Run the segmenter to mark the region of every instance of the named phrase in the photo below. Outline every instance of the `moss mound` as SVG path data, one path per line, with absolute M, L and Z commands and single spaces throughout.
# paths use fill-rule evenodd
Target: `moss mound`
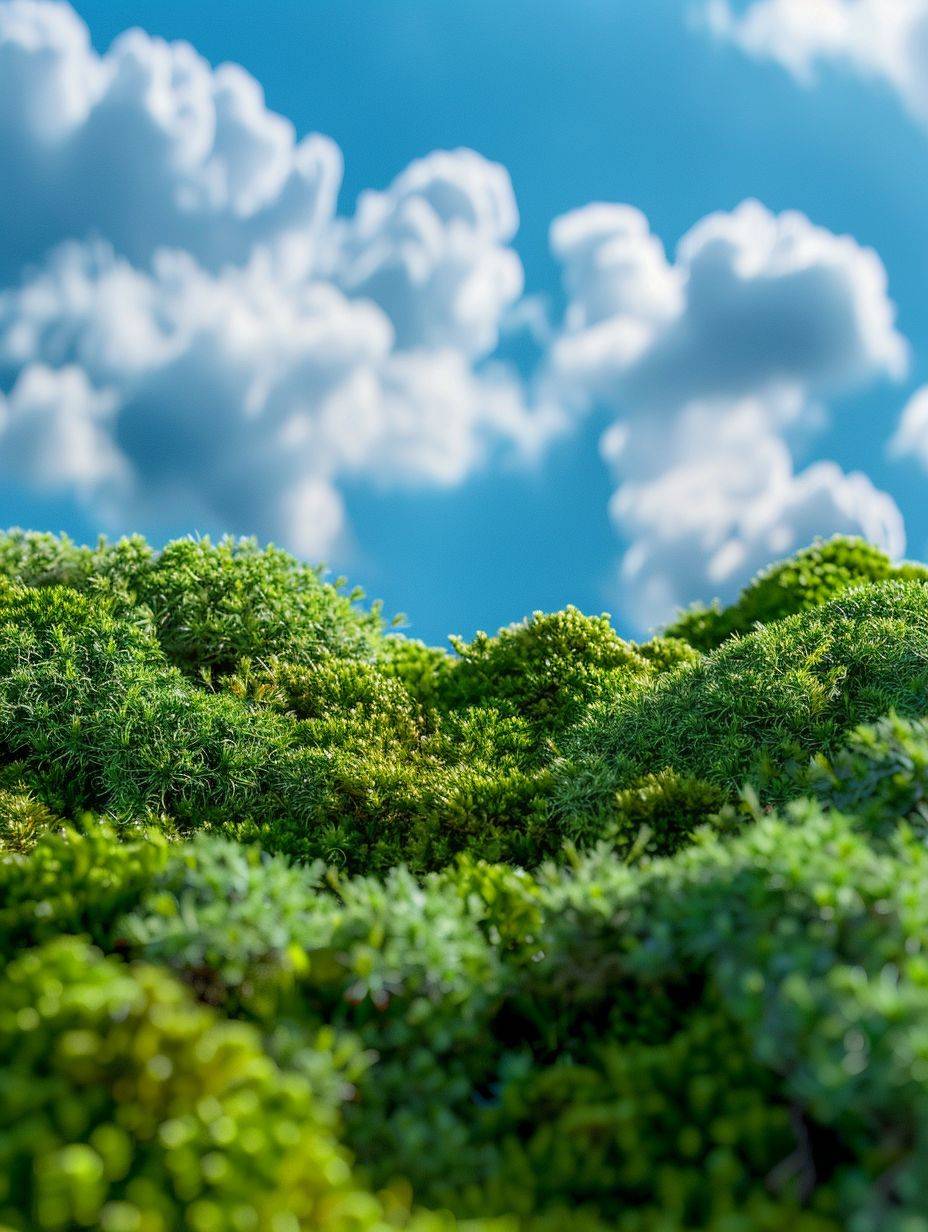
M 759 576 L 732 607 L 691 611 L 650 643 L 623 641 L 606 618 L 568 609 L 435 649 L 388 630 L 379 610 L 284 553 L 245 542 L 179 541 L 156 553 L 138 538 L 84 549 L 64 539 L 14 532 L 0 540 L 0 1226 L 19 1232 L 302 1232 L 563 1232 L 928 1232 L 928 843 L 928 574 L 849 539 L 819 544 Z

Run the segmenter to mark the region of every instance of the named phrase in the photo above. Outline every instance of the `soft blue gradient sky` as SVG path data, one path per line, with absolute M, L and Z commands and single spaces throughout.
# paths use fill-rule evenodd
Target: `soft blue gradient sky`
M 292 119 L 300 135 L 315 130 L 335 138 L 346 160 L 340 209 L 348 212 L 361 189 L 386 187 L 410 160 L 438 148 L 468 146 L 503 164 L 511 175 L 522 222 L 514 245 L 525 267 L 527 291 L 560 304 L 559 272 L 548 248 L 548 226 L 558 214 L 593 201 L 627 202 L 641 208 L 668 249 L 703 216 L 757 196 L 770 210 L 799 209 L 814 223 L 876 249 L 887 269 L 900 330 L 913 350 L 910 375 L 898 386 L 881 380 L 831 405 L 831 426 L 793 438 L 797 464 L 823 456 L 865 473 L 894 497 L 906 519 L 909 555 L 928 553 L 928 520 L 923 475 L 913 462 L 888 460 L 884 451 L 909 393 L 928 379 L 928 219 L 923 188 L 928 170 L 928 133 L 909 118 L 888 88 L 827 68 L 813 88 L 803 88 L 778 66 L 750 59 L 692 26 L 684 0 L 276 0 L 262 5 L 251 0 L 79 0 L 77 7 L 101 53 L 128 25 L 191 43 L 211 62 L 238 61 L 264 85 L 268 106 Z M 501 625 L 532 610 L 573 602 L 588 611 L 612 610 L 621 630 L 630 626 L 615 565 L 623 547 L 606 509 L 614 484 L 599 455 L 601 412 L 561 439 L 535 464 L 489 466 L 450 490 L 381 490 L 360 478 L 345 486 L 352 535 L 332 566 L 410 617 L 412 632 L 429 640 Z M 98 529 L 92 514 L 66 498 L 41 498 L 8 482 L 0 495 L 0 520 L 90 536 Z M 197 525 L 165 508 L 141 528 L 157 538 L 191 530 L 221 531 L 220 525 Z

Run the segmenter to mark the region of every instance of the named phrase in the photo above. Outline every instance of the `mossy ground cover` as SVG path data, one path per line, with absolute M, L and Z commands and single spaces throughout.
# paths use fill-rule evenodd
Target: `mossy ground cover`
M 0 1229 L 17 1231 L 368 1232 L 407 1227 L 424 1232 L 753 1232 L 928 1232 L 928 573 L 849 539 L 819 544 L 759 576 L 732 607 L 692 610 L 650 642 L 623 641 L 607 619 L 567 609 L 436 650 L 404 637 L 358 595 L 281 552 L 246 541 L 180 541 L 156 553 L 138 538 L 84 549 L 62 539 L 14 532 L 0 539 Z

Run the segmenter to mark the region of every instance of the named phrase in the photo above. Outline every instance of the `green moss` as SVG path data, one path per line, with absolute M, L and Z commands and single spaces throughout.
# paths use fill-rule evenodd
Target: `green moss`
M 566 818 L 604 810 L 616 790 L 623 790 L 656 765 L 699 778 L 733 793 L 746 781 L 758 783 L 766 800 L 782 799 L 793 787 L 792 771 L 814 753 L 833 748 L 848 730 L 891 709 L 910 717 L 924 712 L 928 698 L 928 588 L 917 582 L 884 582 L 848 593 L 808 613 L 787 618 L 730 641 L 698 663 L 658 679 L 651 689 L 619 693 L 596 703 L 566 743 L 555 790 L 556 808 Z
M 893 564 L 881 550 L 863 540 L 839 536 L 827 541 L 820 541 L 760 573 L 741 594 L 737 602 L 725 609 L 718 607 L 696 607 L 683 614 L 667 630 L 668 635 L 685 640 L 699 650 L 708 651 L 718 646 L 729 637 L 748 633 L 759 624 L 766 624 L 819 606 L 853 587 L 892 579 L 928 581 L 928 569 L 916 563 Z
M 495 638 L 479 633 L 470 644 L 453 638 L 459 659 L 440 693 L 442 704 L 455 707 L 483 705 L 496 707 L 533 721 L 552 738 L 569 725 L 604 686 L 620 687 L 626 682 L 648 676 L 648 662 L 615 633 L 607 616 L 587 617 L 571 606 L 561 612 L 548 615 L 537 613 L 520 624 L 501 630 Z
M 261 549 L 254 540 L 226 538 L 215 544 L 208 538 L 175 540 L 157 553 L 138 536 L 111 544 L 102 539 L 95 549 L 75 546 L 68 538 L 13 531 L 0 537 L 0 576 L 29 587 L 66 586 L 77 590 L 110 593 L 127 609 L 143 609 L 168 660 L 193 676 L 234 670 L 244 658 L 262 661 L 282 655 L 295 662 L 313 662 L 323 653 L 370 658 L 379 647 L 382 625 L 378 604 L 366 611 L 357 604 L 363 593 L 326 582 L 320 571 L 271 546 Z
M 46 536 L 10 535 L 0 542 L 0 1224 L 19 1232 L 233 1231 L 459 1232 L 925 1232 L 928 1155 L 928 805 L 928 592 L 921 572 L 847 540 L 819 546 L 763 574 L 728 613 L 692 615 L 673 634 L 637 646 L 572 607 L 440 651 L 394 634 L 316 571 L 250 543 L 181 541 L 156 554 L 137 538 L 86 549 Z
M 406 1177 L 420 1201 L 468 1216 L 521 1213 L 528 1228 L 554 1226 L 571 1211 L 586 1227 L 773 1230 L 788 1223 L 811 1232 L 908 1227 L 920 1210 L 928 1084 L 921 1072 L 928 1007 L 921 942 L 928 927 L 928 852 L 905 823 L 874 846 L 869 825 L 807 804 L 760 820 L 738 837 L 703 837 L 671 858 L 631 867 L 605 847 L 563 869 L 549 864 L 536 877 L 470 860 L 420 882 L 402 870 L 385 878 L 334 879 L 321 868 L 298 868 L 208 836 L 168 851 L 159 868 L 138 881 L 119 921 L 98 931 L 118 953 L 166 969 L 224 1015 L 248 1020 L 279 1067 L 311 1076 L 323 1094 L 319 1111 L 341 1101 L 345 1137 L 363 1176 L 374 1187 Z M 91 903 L 97 860 L 73 861 L 72 896 Z M 34 864 L 44 846 L 85 840 L 46 837 L 30 858 Z

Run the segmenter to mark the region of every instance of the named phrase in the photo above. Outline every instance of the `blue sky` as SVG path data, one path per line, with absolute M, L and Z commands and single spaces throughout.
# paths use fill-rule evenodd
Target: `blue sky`
M 156 370 L 146 357 L 144 392 L 131 366 L 86 359 L 107 322 L 76 326 L 73 302 L 22 345 L 23 320 L 32 321 L 43 271 L 65 242 L 109 244 L 147 304 L 156 248 L 176 249 L 214 276 L 231 261 L 240 266 L 284 233 L 277 213 L 214 256 L 211 237 L 232 224 L 212 207 L 201 230 L 151 207 L 151 244 L 137 249 L 118 209 L 146 232 L 149 194 L 132 197 L 147 171 L 135 100 L 113 91 L 110 119 L 73 145 L 64 191 L 17 146 L 17 91 L 49 106 L 23 23 L 35 23 L 81 81 L 81 55 L 48 33 L 62 14 L 41 3 L 0 0 L 0 57 L 6 8 L 8 40 L 27 67 L 0 86 L 13 167 L 23 166 L 23 200 L 60 201 L 30 229 L 5 227 L 0 237 L 0 388 L 8 403 L 0 520 L 83 537 L 140 529 L 158 541 L 177 533 L 253 530 L 311 554 L 405 612 L 421 637 L 491 627 L 572 601 L 587 611 L 612 610 L 621 631 L 635 632 L 671 613 L 675 603 L 730 593 L 779 549 L 823 533 L 863 530 L 901 551 L 928 554 L 928 511 L 921 499 L 928 435 L 916 407 L 898 431 L 908 399 L 928 380 L 928 216 L 921 187 L 928 169 L 928 133 L 910 29 L 877 54 L 851 23 L 839 41 L 823 41 L 785 0 L 740 4 L 712 29 L 701 6 L 683 0 L 115 0 L 76 6 L 98 57 L 134 25 L 166 40 L 186 40 L 211 65 L 239 63 L 263 86 L 267 110 L 291 120 L 298 138 L 317 131 L 337 142 L 344 162 L 338 214 L 355 216 L 356 201 L 368 189 L 384 194 L 412 161 L 462 146 L 505 168 L 518 206 L 519 229 L 511 239 L 503 231 L 469 246 L 475 268 L 507 271 L 512 252 L 524 271 L 524 293 L 499 291 L 463 327 L 457 318 L 430 334 L 414 389 L 389 364 L 401 352 L 410 292 L 391 283 L 377 302 L 398 335 L 389 362 L 368 351 L 381 324 L 362 311 L 285 378 L 292 405 L 326 421 L 325 437 L 265 457 L 262 436 L 215 416 L 192 428 L 200 405 L 225 407 L 232 390 L 213 350 L 192 345 L 182 361 Z M 606 294 L 616 317 L 652 332 L 642 360 L 559 348 L 559 340 L 590 341 L 591 274 L 584 258 L 553 254 L 548 232 L 555 219 L 598 202 L 634 205 L 666 248 L 671 276 L 648 257 L 647 241 L 631 226 L 635 264 L 645 263 L 620 310 L 614 285 Z M 744 257 L 786 243 L 809 267 L 786 275 L 767 253 L 755 294 L 732 299 L 731 277 L 714 278 L 710 244 L 733 246 Z M 371 365 L 371 445 L 361 456 L 348 408 L 356 385 L 346 385 L 330 413 L 329 352 L 350 343 L 364 354 L 338 380 L 368 379 Z M 705 232 L 690 263 L 673 266 L 676 243 L 700 223 L 756 198 L 767 210 Z M 359 226 L 343 243 L 356 269 L 374 262 L 397 231 Z M 357 275 L 307 258 L 306 283 L 324 279 L 355 309 L 366 300 Z M 186 281 L 177 302 L 212 302 L 238 293 L 184 274 L 157 275 L 158 295 Z M 476 376 L 466 404 L 445 411 L 437 353 Z M 452 277 L 442 266 L 420 307 L 427 326 Z M 261 380 L 294 348 L 264 337 Z M 94 305 L 102 299 L 101 257 L 81 272 Z M 683 312 L 673 299 L 703 269 L 700 299 Z M 460 183 L 482 195 L 484 171 L 468 166 Z M 509 322 L 532 314 L 546 321 L 537 337 Z M 629 222 L 611 216 L 604 225 L 626 243 Z M 864 250 L 873 248 L 889 281 L 883 289 Z M 289 317 L 276 327 L 295 336 L 307 322 Z M 601 444 L 628 437 L 617 462 Z M 327 301 L 317 308 L 326 324 L 342 310 Z M 784 211 L 799 211 L 802 226 L 778 223 Z M 320 230 L 315 244 L 325 252 L 337 242 Z M 840 16 L 853 0 L 824 0 Z M 506 364 L 504 388 L 486 372 Z

